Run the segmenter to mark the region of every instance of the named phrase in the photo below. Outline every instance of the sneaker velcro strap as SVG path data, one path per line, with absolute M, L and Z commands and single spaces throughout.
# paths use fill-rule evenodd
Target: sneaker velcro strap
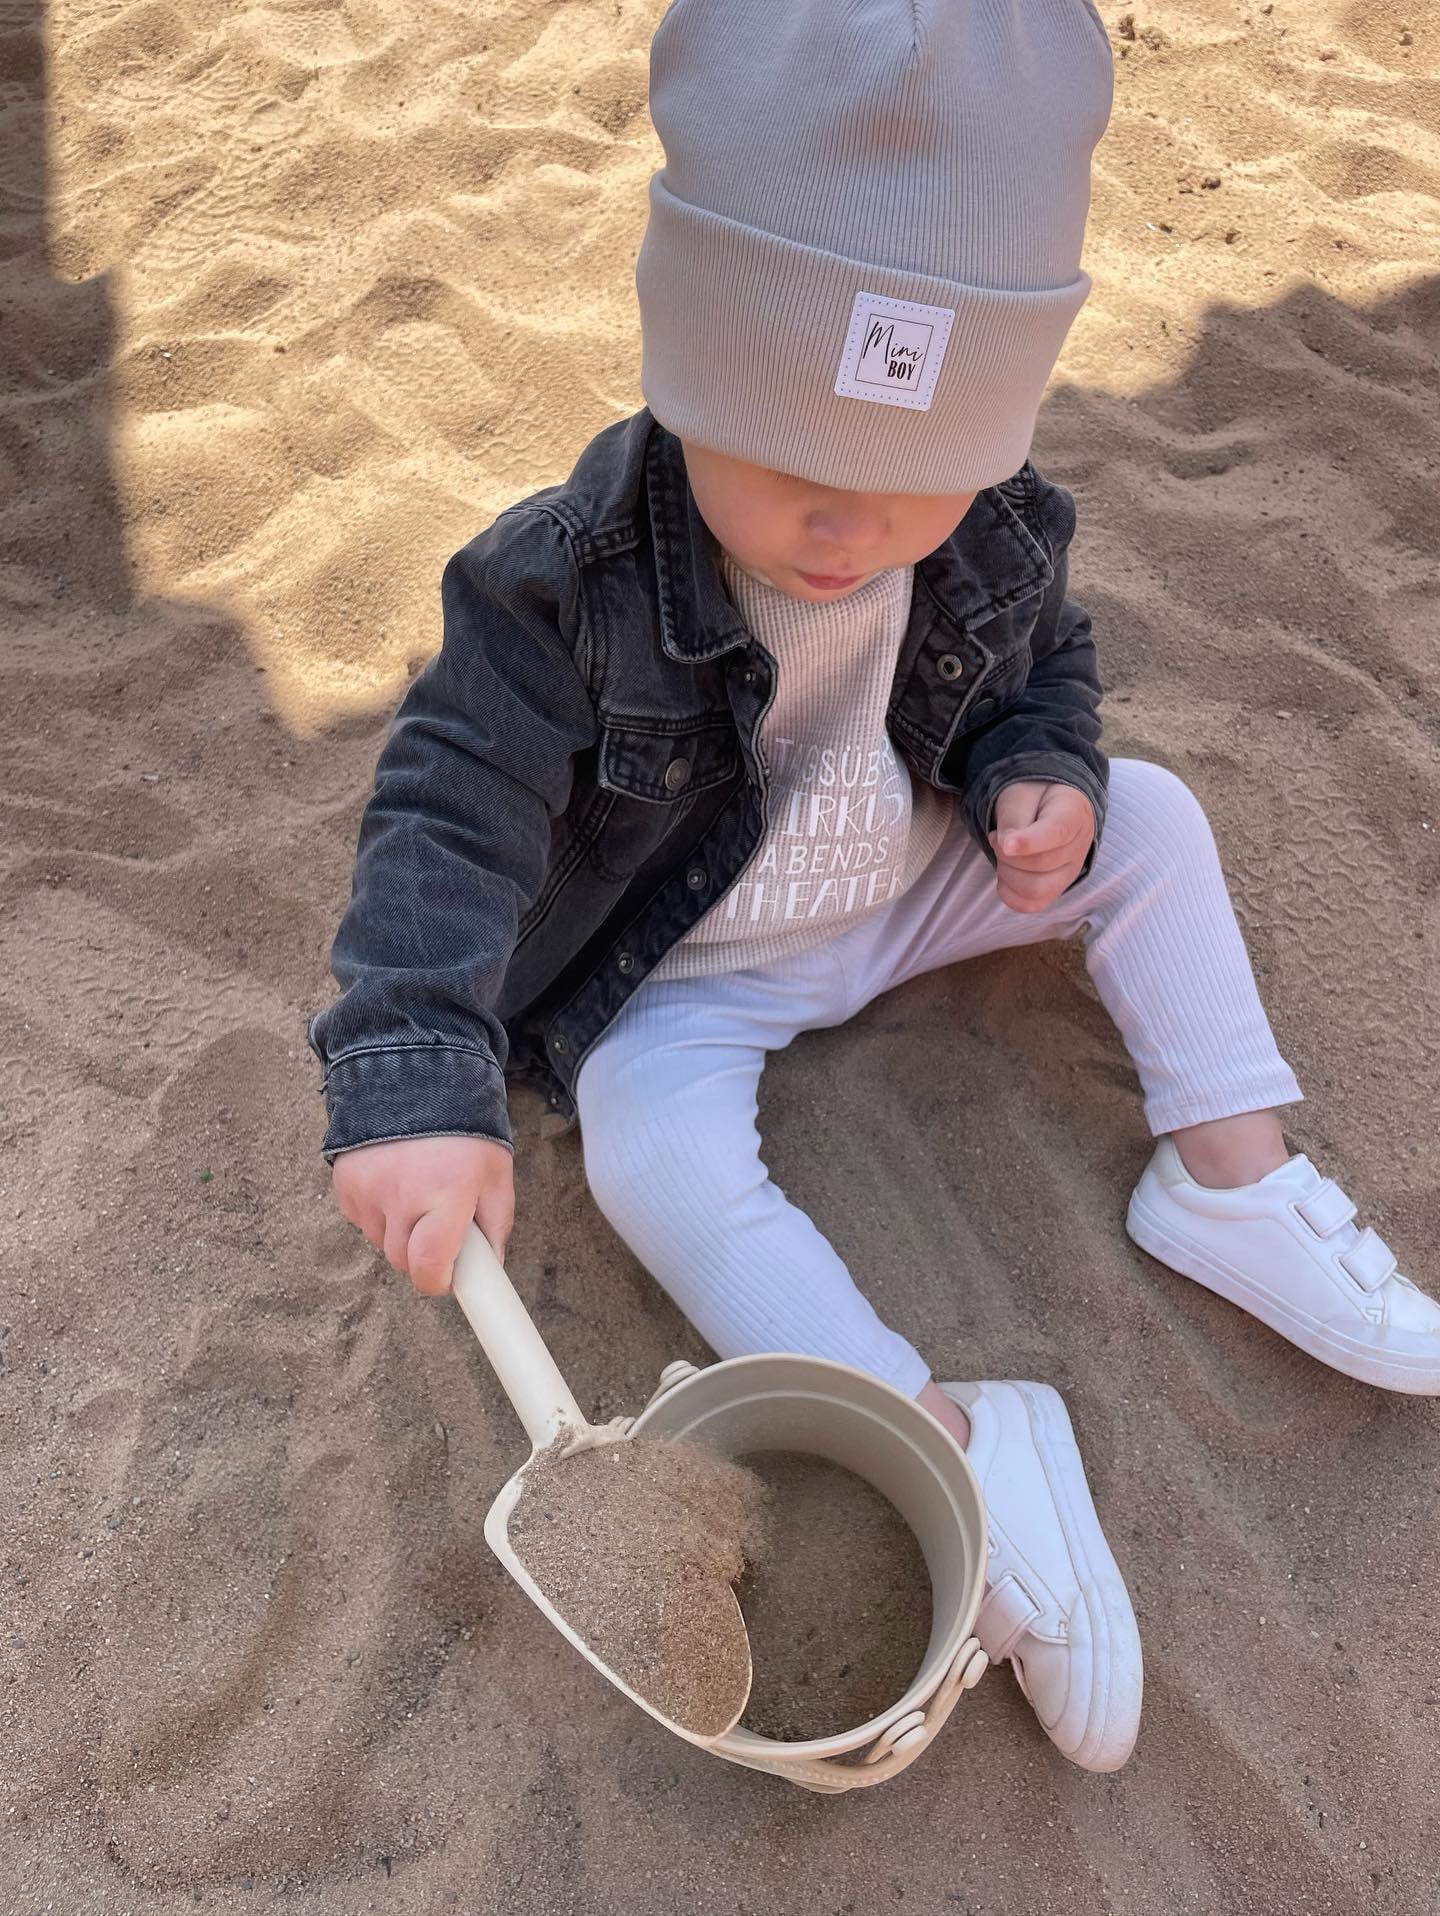
M 1380 1287 L 1397 1269 L 1397 1260 L 1387 1244 L 1370 1228 L 1366 1226 L 1355 1245 L 1338 1255 L 1338 1261 L 1355 1283 L 1366 1293 L 1371 1293 Z
M 993 1664 L 998 1663 L 1008 1656 L 1020 1638 L 1043 1613 L 1041 1606 L 1013 1572 L 1007 1572 L 987 1593 L 978 1613 L 974 1633 Z
M 1355 1218 L 1356 1206 L 1332 1180 L 1327 1179 L 1314 1192 L 1294 1201 L 1293 1209 L 1318 1236 L 1327 1237 Z

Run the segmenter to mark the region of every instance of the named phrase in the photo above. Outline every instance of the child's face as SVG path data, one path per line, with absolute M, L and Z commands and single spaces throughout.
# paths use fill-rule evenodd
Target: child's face
M 819 603 L 845 597 L 883 569 L 916 564 L 943 543 L 967 514 L 975 493 L 933 494 L 873 493 L 831 488 L 683 441 L 690 484 L 702 517 L 722 546 L 740 563 L 791 596 Z

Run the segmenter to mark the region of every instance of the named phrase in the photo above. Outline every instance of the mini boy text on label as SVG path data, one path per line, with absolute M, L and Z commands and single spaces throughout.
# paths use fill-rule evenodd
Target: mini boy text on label
M 856 295 L 834 390 L 838 395 L 925 410 L 929 408 L 954 318 L 954 309 L 930 306 L 861 291 Z

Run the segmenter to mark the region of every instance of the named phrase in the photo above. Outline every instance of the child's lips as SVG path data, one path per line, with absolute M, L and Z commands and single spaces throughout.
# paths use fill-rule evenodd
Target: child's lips
M 824 588 L 853 584 L 862 576 L 858 573 L 847 575 L 831 575 L 808 572 L 801 570 L 799 576 L 813 586 Z

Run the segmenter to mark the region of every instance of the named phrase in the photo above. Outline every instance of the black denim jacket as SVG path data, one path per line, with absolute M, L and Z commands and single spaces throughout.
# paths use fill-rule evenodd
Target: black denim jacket
M 727 891 L 755 852 L 766 826 L 767 776 L 756 733 L 774 693 L 775 660 L 748 632 L 720 577 L 717 543 L 697 511 L 679 442 L 645 408 L 596 436 L 567 479 L 510 507 L 448 562 L 442 579 L 443 647 L 406 694 L 378 763 L 375 791 L 363 816 L 351 899 L 332 952 L 343 994 L 310 1022 L 310 1043 L 325 1066 L 326 1158 L 369 1141 L 457 1133 L 510 1142 L 505 1074 L 535 1082 L 554 1110 L 572 1119 L 574 1078 L 585 1056 L 664 953 Z M 1074 529 L 1073 499 L 1027 465 L 1012 479 L 980 494 L 951 538 L 916 566 L 912 608 L 889 703 L 888 729 L 914 776 L 956 793 L 982 850 L 998 792 L 1016 778 L 1056 779 L 1084 791 L 1103 825 L 1108 766 L 1098 744 L 1100 688 L 1088 616 L 1066 598 L 1066 550 Z

